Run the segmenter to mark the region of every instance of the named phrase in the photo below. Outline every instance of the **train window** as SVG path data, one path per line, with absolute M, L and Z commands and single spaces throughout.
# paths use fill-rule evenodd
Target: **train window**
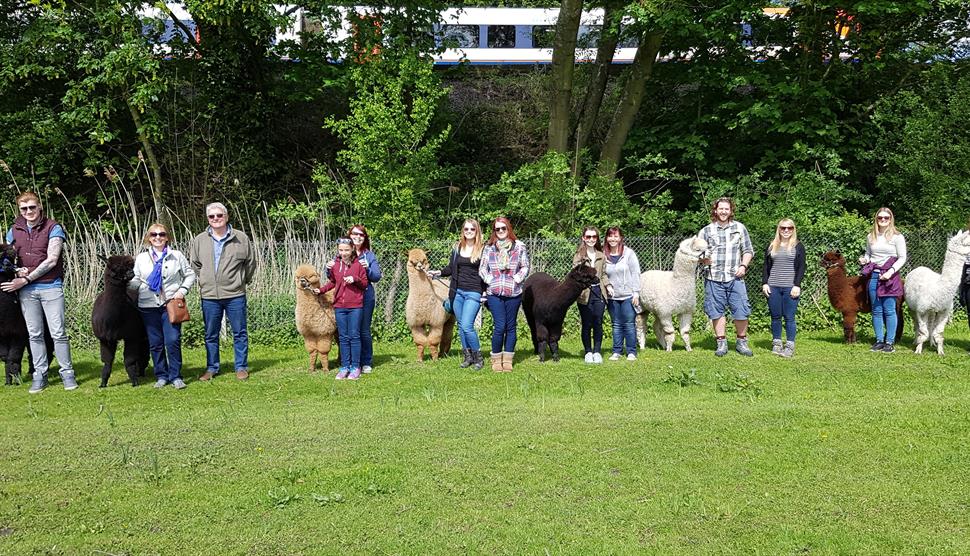
M 620 30 L 620 36 L 617 47 L 620 48 L 636 48 L 639 44 L 638 37 L 634 34 L 630 32 L 628 27 L 621 25 Z
M 578 30 L 577 43 L 576 48 L 581 49 L 595 49 L 597 46 L 600 30 L 600 26 L 591 26 L 581 25 Z
M 511 25 L 489 25 L 487 33 L 487 44 L 488 48 L 515 48 L 515 26 Z
M 447 48 L 480 48 L 479 31 L 479 26 L 475 25 L 441 25 L 442 44 Z
M 532 48 L 554 48 L 555 32 L 555 25 L 536 25 L 532 27 Z

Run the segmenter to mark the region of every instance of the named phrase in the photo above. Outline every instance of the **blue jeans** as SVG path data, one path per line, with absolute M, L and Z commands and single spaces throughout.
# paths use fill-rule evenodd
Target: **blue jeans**
M 65 320 L 65 304 L 63 288 L 59 287 L 42 288 L 29 286 L 19 291 L 20 308 L 25 320 L 29 337 L 29 345 L 35 371 L 46 376 L 49 367 L 50 357 L 47 351 L 44 333 L 44 324 L 46 318 L 47 327 L 54 342 L 54 353 L 60 365 L 62 375 L 72 375 L 74 371 Z
M 627 354 L 637 354 L 637 344 L 635 322 L 636 313 L 632 303 L 632 298 L 622 300 L 609 300 L 608 306 L 612 321 L 613 342 L 612 353 L 618 354 L 622 353 L 625 344 Z
M 897 325 L 896 302 L 896 297 L 880 297 L 876 295 L 877 289 L 878 279 L 881 273 L 880 271 L 873 271 L 868 284 L 868 292 L 872 307 L 872 318 L 876 341 L 892 344 L 895 342 L 896 329 Z
M 361 354 L 362 348 L 360 331 L 364 308 L 335 308 L 335 316 L 339 339 L 341 367 L 350 370 L 361 367 Z
M 602 348 L 603 328 L 604 313 L 606 308 L 605 303 L 600 299 L 592 300 L 586 305 L 580 304 L 578 306 L 581 318 L 581 337 L 585 353 L 600 353 Z
M 786 287 L 770 286 L 770 293 L 768 297 L 768 304 L 771 317 L 771 330 L 773 339 L 781 340 L 782 334 L 782 319 L 784 318 L 785 337 L 789 341 L 795 341 L 796 331 L 795 313 L 798 305 L 799 299 L 793 299 L 790 294 L 792 287 Z
M 481 301 L 481 293 L 458 289 L 455 298 L 453 305 L 453 309 L 457 321 L 459 332 L 459 338 L 463 348 L 478 351 L 480 350 L 480 342 L 476 331 L 474 327 L 474 321 L 480 309 Z
M 206 371 L 214 374 L 218 373 L 220 368 L 219 336 L 224 313 L 228 320 L 233 336 L 234 358 L 234 367 L 236 371 L 248 369 L 247 299 L 245 295 L 227 299 L 202 299 L 201 306 L 204 323 L 206 355 Z
M 181 342 L 181 324 L 171 324 L 165 306 L 156 308 L 139 308 L 148 337 L 149 348 L 153 363 L 153 368 L 156 378 L 170 382 L 182 378 L 181 371 L 182 365 Z
M 491 346 L 492 353 L 509 352 L 514 352 L 517 339 L 516 331 L 517 315 L 522 300 L 522 296 L 508 297 L 489 295 L 486 300 L 493 319 L 493 332 Z
M 363 311 L 361 321 L 360 337 L 361 345 L 361 355 L 360 362 L 362 366 L 372 366 L 373 362 L 373 341 L 371 332 L 371 328 L 376 302 L 376 296 L 373 285 L 369 284 L 364 294 Z

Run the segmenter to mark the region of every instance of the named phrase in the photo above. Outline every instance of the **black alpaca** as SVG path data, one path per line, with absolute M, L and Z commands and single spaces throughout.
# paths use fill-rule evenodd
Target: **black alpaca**
M 558 346 L 566 313 L 569 307 L 576 302 L 582 292 L 598 281 L 595 269 L 581 264 L 572 269 L 561 283 L 548 274 L 540 272 L 529 276 L 524 283 L 523 301 L 522 305 L 530 330 L 535 351 L 541 363 L 545 360 L 545 348 L 549 347 L 554 362 L 559 360 Z
M 20 308 L 18 294 L 14 292 L 0 292 L 0 355 L 5 365 L 5 384 L 10 386 L 15 380 L 19 382 L 22 370 L 22 361 L 25 348 L 28 342 L 28 335 L 25 322 Z M 12 245 L 0 244 L 0 282 L 6 282 L 14 279 L 16 275 L 16 268 L 18 263 L 16 250 Z
M 140 376 L 144 378 L 149 356 L 147 336 L 139 310 L 128 294 L 128 284 L 134 276 L 134 259 L 129 256 L 116 255 L 109 258 L 98 257 L 107 263 L 104 275 L 104 290 L 96 299 L 92 312 L 92 326 L 93 332 L 100 342 L 100 356 L 103 364 L 100 387 L 106 387 L 111 374 L 116 351 L 119 341 L 124 341 L 124 364 L 132 386 L 138 386 Z

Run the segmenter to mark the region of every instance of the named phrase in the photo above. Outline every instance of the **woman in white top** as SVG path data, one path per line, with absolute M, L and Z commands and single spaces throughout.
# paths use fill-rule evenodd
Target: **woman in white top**
M 865 254 L 858 260 L 864 265 L 863 274 L 869 276 L 868 291 L 872 307 L 872 317 L 875 334 L 875 341 L 870 350 L 893 353 L 897 329 L 897 299 L 903 295 L 902 284 L 898 273 L 907 261 L 907 254 L 905 238 L 895 227 L 893 213 L 889 208 L 883 207 L 876 211 L 872 231 L 868 234 Z
M 606 259 L 605 271 L 610 283 L 608 307 L 612 319 L 613 342 L 611 362 L 621 359 L 625 343 L 627 359 L 634 362 L 637 358 L 637 347 L 635 323 L 636 313 L 640 311 L 640 278 L 641 270 L 636 252 L 624 244 L 624 237 L 619 227 L 612 227 L 607 230 L 605 255 Z
M 161 224 L 155 223 L 150 226 L 143 242 L 149 247 L 135 258 L 134 275 L 129 287 L 138 290 L 138 305 L 148 337 L 156 381 L 154 388 L 161 388 L 170 383 L 178 390 L 186 387 L 181 374 L 182 360 L 180 339 L 181 335 L 181 324 L 170 324 L 165 304 L 168 300 L 184 298 L 196 280 L 196 275 L 183 253 L 169 247 L 169 236 L 167 228 Z

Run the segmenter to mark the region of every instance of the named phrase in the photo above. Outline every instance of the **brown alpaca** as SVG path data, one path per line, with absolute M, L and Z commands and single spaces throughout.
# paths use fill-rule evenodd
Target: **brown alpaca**
M 862 276 L 847 276 L 845 269 L 846 261 L 839 251 L 829 251 L 822 256 L 821 265 L 826 270 L 827 276 L 829 300 L 834 307 L 843 314 L 843 329 L 845 342 L 851 344 L 856 342 L 855 327 L 858 313 L 871 313 L 871 305 L 868 295 L 866 278 Z M 903 326 L 902 298 L 897 300 L 897 315 L 898 323 L 896 333 L 896 343 L 901 338 Z
M 314 374 L 319 357 L 323 372 L 329 371 L 328 357 L 336 332 L 336 324 L 333 305 L 333 290 L 323 294 L 314 294 L 321 286 L 319 273 L 312 265 L 302 264 L 295 271 L 296 297 L 295 318 L 298 332 L 303 336 L 309 357 L 309 372 Z
M 429 268 L 429 263 L 425 252 L 420 249 L 413 249 L 408 252 L 408 262 L 407 266 L 409 290 L 406 306 L 406 321 L 411 331 L 413 340 L 417 347 L 417 362 L 423 361 L 425 348 L 430 348 L 432 360 L 437 360 L 440 354 L 447 354 L 450 350 L 455 322 L 455 316 L 446 312 L 443 307 L 443 301 L 449 297 L 449 284 L 447 280 L 432 280 L 426 273 Z

